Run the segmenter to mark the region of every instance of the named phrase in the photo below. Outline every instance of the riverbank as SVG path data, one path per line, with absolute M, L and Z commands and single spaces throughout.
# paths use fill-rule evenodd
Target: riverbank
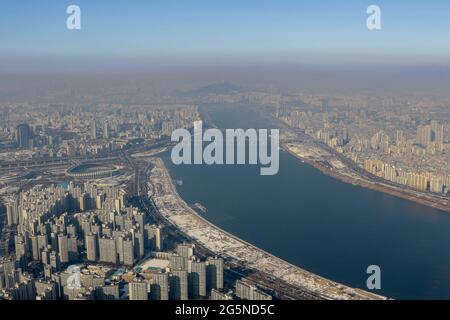
M 360 176 L 357 178 L 344 175 L 337 170 L 331 170 L 319 162 L 301 156 L 297 153 L 292 151 L 285 142 L 281 142 L 280 147 L 295 157 L 301 160 L 322 172 L 322 173 L 346 183 L 355 185 L 391 195 L 403 199 L 446 212 L 450 212 L 450 198 L 448 201 L 444 200 L 441 202 L 430 198 L 433 196 L 429 195 L 423 194 L 418 191 L 406 189 L 401 189 L 397 187 L 368 180 Z M 293 129 L 283 122 L 271 115 L 264 113 L 257 109 L 253 108 L 252 110 L 264 118 L 274 126 L 282 128 L 294 136 L 299 136 Z
M 420 197 L 407 192 L 409 191 L 401 191 L 387 185 L 381 185 L 375 182 L 371 182 L 362 178 L 357 179 L 352 177 L 341 174 L 338 170 L 333 170 L 321 164 L 317 161 L 312 160 L 307 157 L 302 157 L 299 153 L 294 151 L 287 143 L 281 143 L 281 148 L 292 155 L 317 169 L 322 172 L 322 173 L 346 183 L 348 183 L 373 190 L 395 196 L 396 197 L 407 200 L 436 209 L 446 212 L 450 212 L 450 203 L 447 205 L 443 204 L 424 198 L 418 198 Z
M 194 240 L 213 252 L 227 259 L 233 259 L 240 262 L 250 269 L 258 270 L 295 286 L 315 293 L 326 299 L 383 299 L 383 297 L 362 290 L 349 287 L 318 276 L 289 263 L 217 227 L 199 215 L 180 197 L 164 164 L 160 158 L 152 160 L 154 166 L 151 173 L 150 180 L 153 186 L 153 199 L 160 213 L 170 222 Z

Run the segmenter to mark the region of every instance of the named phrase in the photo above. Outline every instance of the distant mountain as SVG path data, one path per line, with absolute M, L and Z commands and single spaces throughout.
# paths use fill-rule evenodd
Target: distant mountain
M 226 95 L 239 93 L 245 91 L 245 89 L 239 86 L 230 83 L 224 82 L 220 83 L 216 83 L 212 84 L 190 91 L 185 94 L 190 95 L 197 96 L 201 95 L 218 94 L 224 94 Z

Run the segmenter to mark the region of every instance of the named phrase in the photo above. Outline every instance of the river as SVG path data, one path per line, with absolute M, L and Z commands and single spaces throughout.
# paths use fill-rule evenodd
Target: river
M 184 182 L 176 188 L 188 204 L 200 203 L 207 208 L 204 217 L 225 230 L 283 259 L 315 273 L 350 286 L 366 289 L 366 270 L 369 265 L 378 265 L 381 269 L 381 288 L 376 293 L 399 299 L 450 299 L 450 214 L 386 194 L 345 183 L 328 176 L 284 151 L 280 151 L 280 169 L 278 174 L 273 176 L 260 176 L 259 166 L 251 165 L 184 165 L 176 166 L 171 162 L 169 154 L 165 154 L 163 159 L 173 178 Z M 211 105 L 202 107 L 202 112 L 206 111 L 219 128 L 268 128 L 267 121 L 243 106 Z

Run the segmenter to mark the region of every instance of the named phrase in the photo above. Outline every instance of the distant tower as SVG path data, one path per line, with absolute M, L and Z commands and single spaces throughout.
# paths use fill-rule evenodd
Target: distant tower
M 432 140 L 432 133 L 431 126 L 429 125 L 419 125 L 417 129 L 417 131 L 416 142 L 424 147 L 427 147 L 428 145 Z
M 104 126 L 104 131 L 103 135 L 105 139 L 108 139 L 109 137 L 109 130 L 108 123 L 109 122 L 105 121 Z
M 403 144 L 404 138 L 404 132 L 401 130 L 397 130 L 396 135 L 396 143 L 397 147 L 399 147 Z
M 327 99 L 322 99 L 321 102 L 322 112 L 328 112 L 329 110 L 329 100 Z
M 444 144 L 444 126 L 439 124 L 436 120 L 432 120 L 431 122 L 432 138 L 435 142 L 439 147 Z
M 92 139 L 97 139 L 96 126 L 96 121 L 94 120 L 92 120 Z
M 22 148 L 29 148 L 30 146 L 31 132 L 31 130 L 28 124 L 21 124 L 17 126 L 16 133 L 17 142 L 19 147 Z

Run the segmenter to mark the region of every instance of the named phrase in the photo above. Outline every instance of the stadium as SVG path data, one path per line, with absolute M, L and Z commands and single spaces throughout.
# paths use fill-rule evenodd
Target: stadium
M 78 164 L 71 167 L 67 169 L 66 174 L 72 178 L 83 179 L 99 179 L 117 176 L 122 173 L 120 168 L 116 166 L 112 165 L 99 164 L 87 163 L 81 163 L 83 164 Z

